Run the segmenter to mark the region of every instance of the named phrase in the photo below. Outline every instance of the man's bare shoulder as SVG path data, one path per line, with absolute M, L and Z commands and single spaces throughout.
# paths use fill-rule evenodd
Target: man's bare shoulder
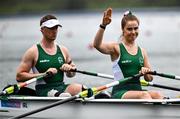
M 24 54 L 24 57 L 28 57 L 35 58 L 38 54 L 37 46 L 35 45 L 33 45 L 29 48 L 28 48 Z
M 29 49 L 28 47 L 27 52 L 31 52 L 32 53 L 37 51 L 37 45 L 36 44 L 32 45 Z
M 68 51 L 67 47 L 66 47 L 63 45 L 58 45 L 63 53 L 68 53 Z

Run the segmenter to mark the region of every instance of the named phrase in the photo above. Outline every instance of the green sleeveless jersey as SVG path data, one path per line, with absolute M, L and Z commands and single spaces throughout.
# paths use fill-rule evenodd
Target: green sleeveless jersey
M 39 56 L 38 54 L 38 59 L 36 64 L 35 66 L 36 70 L 40 73 L 44 73 L 46 71 L 50 68 L 56 68 L 58 71 L 58 73 L 54 75 L 51 79 L 44 79 L 45 83 L 48 84 L 53 84 L 63 82 L 64 74 L 63 72 L 58 69 L 65 63 L 65 61 L 63 55 L 58 45 L 57 48 L 56 54 L 52 55 L 47 54 L 41 46 L 40 44 L 37 44 L 38 52 Z
M 121 70 L 124 77 L 124 78 L 132 76 L 139 73 L 139 72 L 144 65 L 144 61 L 140 47 L 138 47 L 138 50 L 136 55 L 132 55 L 128 53 L 128 52 L 122 43 L 120 45 L 119 43 L 120 51 L 120 58 L 118 62 L 118 64 Z M 140 81 L 139 79 L 133 79 L 127 82 L 114 87 L 112 92 L 113 94 L 119 91 L 132 90 L 142 90 L 141 86 Z
M 121 54 L 120 59 L 118 62 L 119 65 L 125 78 L 128 77 L 132 76 L 139 73 L 139 72 L 144 65 L 144 61 L 140 47 L 138 47 L 138 50 L 136 55 L 132 55 L 128 53 L 128 52 L 125 48 L 123 44 L 120 44 L 120 48 L 121 52 L 120 50 Z M 133 81 L 132 79 L 132 82 L 136 82 L 139 80 L 135 80 Z

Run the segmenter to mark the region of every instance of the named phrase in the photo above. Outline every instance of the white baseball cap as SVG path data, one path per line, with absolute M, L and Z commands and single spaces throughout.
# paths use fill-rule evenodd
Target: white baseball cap
M 39 27 L 43 28 L 41 27 L 46 27 L 51 28 L 55 26 L 59 26 L 62 27 L 62 25 L 60 25 L 59 21 L 56 19 L 52 19 L 48 20 L 42 23 L 43 24 Z

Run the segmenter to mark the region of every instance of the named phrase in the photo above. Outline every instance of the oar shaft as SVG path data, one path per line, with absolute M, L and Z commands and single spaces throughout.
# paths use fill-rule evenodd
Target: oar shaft
M 50 72 L 47 72 L 47 73 L 37 77 L 31 79 L 27 81 L 16 84 L 5 89 L 0 93 L 0 96 L 4 95 L 8 95 L 14 93 L 15 85 L 17 88 L 18 91 L 19 89 L 28 85 L 40 79 L 44 78 L 48 78 L 53 76 L 54 75 Z
M 19 88 L 24 87 L 38 80 L 39 79 L 40 79 L 40 77 L 38 78 L 32 78 L 32 79 L 25 82 L 19 83 L 17 84 Z
M 150 81 L 149 86 L 160 88 L 171 90 L 178 91 L 180 91 L 180 89 L 178 88 L 166 86 L 165 85 L 155 84 L 151 82 Z
M 72 70 L 72 71 L 84 74 L 94 76 L 98 76 L 97 73 L 92 72 L 82 71 L 75 69 L 77 70 Z
M 89 72 L 85 71 L 77 70 L 77 69 L 72 71 L 76 72 L 88 75 L 100 77 L 110 79 L 114 79 L 114 76 L 100 73 Z M 170 75 L 172 74 L 159 73 L 155 71 L 153 71 L 148 74 L 156 75 L 162 77 L 173 79 L 180 80 L 180 76 Z
M 177 78 L 173 75 L 161 73 L 157 73 L 158 76 L 169 78 L 173 79 Z
M 81 98 L 89 97 L 93 95 L 95 95 L 99 92 L 109 88 L 115 86 L 119 85 L 120 83 L 124 83 L 132 79 L 141 77 L 142 76 L 144 75 L 142 74 L 137 74 L 131 77 L 129 77 L 115 81 L 112 82 L 108 84 L 101 86 L 93 88 L 91 88 L 91 93 L 92 91 L 91 95 L 88 94 L 88 90 L 84 91 L 79 94 Z
M 163 86 L 165 85 L 153 84 L 152 82 L 148 82 L 144 81 L 141 80 L 141 85 L 144 86 L 149 86 L 161 88 L 166 89 L 177 91 L 180 91 L 180 89 L 173 87 Z M 111 75 L 104 74 L 100 73 L 96 73 L 84 71 L 76 70 L 74 71 L 76 72 L 89 75 L 94 76 L 96 76 L 110 79 L 114 79 L 115 78 Z M 150 72 L 150 74 L 159 76 L 167 78 L 175 79 L 180 80 L 180 76 L 176 76 L 162 73 L 159 73 L 155 71 L 151 71 L 153 72 Z M 104 86 L 98 87 L 99 88 L 96 90 L 100 90 L 98 91 L 106 89 L 110 87 L 112 87 L 119 84 L 119 81 L 115 81 L 111 83 Z M 139 76 L 142 74 L 138 74 Z
M 85 71 L 81 71 L 76 69 L 76 70 L 73 71 L 76 72 L 88 75 L 101 77 L 104 78 L 113 79 L 115 78 L 111 75 L 99 73 L 89 72 Z
M 113 82 L 105 85 L 108 89 L 109 88 L 117 85 L 121 83 L 128 82 L 126 81 L 136 78 L 138 78 L 144 75 L 142 74 L 137 74 L 131 77 L 129 77 L 116 81 Z
M 180 80 L 180 76 L 173 75 L 171 74 L 159 73 L 155 71 L 151 71 L 153 72 L 150 72 L 150 74 L 159 76 L 172 79 Z
M 104 78 L 110 79 L 114 79 L 114 76 L 105 74 L 99 73 L 97 73 L 97 76 Z

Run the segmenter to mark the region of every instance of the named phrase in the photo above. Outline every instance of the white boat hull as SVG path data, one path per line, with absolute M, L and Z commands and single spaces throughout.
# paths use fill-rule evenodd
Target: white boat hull
M 106 99 L 96 99 L 87 101 L 78 100 L 66 103 L 60 105 L 43 111 L 29 116 L 28 117 L 36 118 L 55 119 L 110 119 L 132 119 L 130 118 L 137 119 L 171 119 L 180 118 L 180 100 L 178 99 L 156 100 L 126 100 Z M 38 108 L 43 107 L 47 105 L 57 101 L 61 99 L 62 98 L 38 97 L 12 97 L 8 100 L 1 100 L 0 116 L 12 117 L 20 115 L 29 112 Z

